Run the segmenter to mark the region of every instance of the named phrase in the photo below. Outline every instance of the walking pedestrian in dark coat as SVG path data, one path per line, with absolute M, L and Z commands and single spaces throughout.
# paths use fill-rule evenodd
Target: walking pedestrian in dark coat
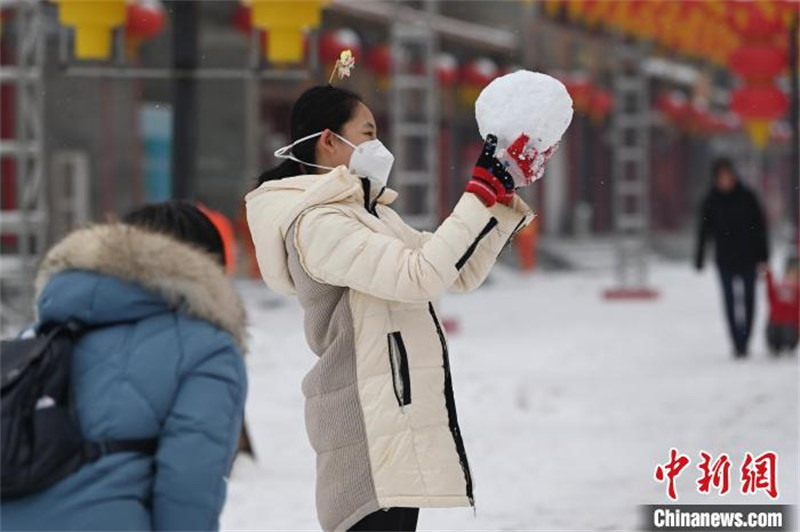
M 739 181 L 731 161 L 725 157 L 714 162 L 712 173 L 714 183 L 703 202 L 700 214 L 696 258 L 696 266 L 699 271 L 703 266 L 706 241 L 710 239 L 714 242 L 716 261 L 720 276 L 728 324 L 737 357 L 746 357 L 755 309 L 755 286 L 757 269 L 763 269 L 768 259 L 768 242 L 765 218 L 761 207 L 753 191 Z M 735 285 L 743 286 L 741 290 L 736 290 Z

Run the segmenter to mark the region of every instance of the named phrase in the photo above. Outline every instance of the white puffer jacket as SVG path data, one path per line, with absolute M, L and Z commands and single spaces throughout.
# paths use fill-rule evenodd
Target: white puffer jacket
M 392 507 L 445 507 L 474 505 L 473 483 L 456 415 L 446 339 L 434 303 L 446 290 L 467 291 L 481 285 L 506 242 L 533 217 L 529 208 L 517 197 L 510 208 L 499 204 L 488 209 L 477 197 L 466 192 L 450 215 L 435 232 L 419 232 L 407 225 L 389 206 L 397 194 L 388 188 L 371 201 L 367 182 L 340 166 L 326 174 L 299 176 L 265 183 L 247 195 L 247 215 L 262 275 L 270 288 L 285 295 L 297 295 L 306 312 L 305 329 L 309 345 L 320 358 L 301 384 L 306 400 L 306 426 L 311 443 L 317 453 L 317 509 L 323 530 L 345 530 L 376 509 Z

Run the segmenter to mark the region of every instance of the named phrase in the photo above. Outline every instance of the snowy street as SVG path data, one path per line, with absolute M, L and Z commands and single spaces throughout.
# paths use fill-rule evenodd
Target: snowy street
M 741 496 L 739 467 L 745 452 L 777 451 L 779 503 L 798 504 L 798 369 L 796 356 L 773 360 L 763 343 L 766 307 L 763 283 L 758 286 L 756 329 L 748 360 L 734 362 L 723 322 L 718 280 L 712 267 L 697 275 L 686 263 L 655 262 L 650 279 L 662 296 L 654 302 L 605 302 L 600 293 L 612 283 L 611 271 L 524 275 L 497 267 L 486 286 L 472 294 L 448 295 L 440 305 L 445 318 L 458 320 L 458 331 L 449 335 L 454 387 L 460 422 L 475 482 L 477 516 L 468 508 L 421 510 L 418 530 L 629 530 L 639 525 L 638 505 L 667 503 L 666 486 L 653 480 L 655 465 L 666 462 L 672 446 L 692 459 L 677 481 L 679 503 L 771 502 L 765 493 Z M 314 454 L 306 438 L 300 381 L 316 359 L 304 342 L 301 309 L 295 300 L 279 299 L 257 281 L 240 284 L 250 314 L 251 350 L 249 357 L 250 385 L 247 417 L 259 461 L 238 460 L 231 479 L 221 527 L 230 530 L 318 530 L 314 504 Z M 731 455 L 731 492 L 724 497 L 696 493 L 700 450 Z
M 0 301 L 2 428 L 0 530 L 220 530 L 225 532 L 374 531 L 492 531 L 800 530 L 800 0 L 493 0 L 0 0 Z

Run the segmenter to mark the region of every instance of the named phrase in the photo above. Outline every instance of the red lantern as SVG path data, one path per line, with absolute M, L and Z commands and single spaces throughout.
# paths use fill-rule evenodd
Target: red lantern
M 737 49 L 730 56 L 730 67 L 736 74 L 750 81 L 770 82 L 772 78 L 782 73 L 787 64 L 787 58 L 785 52 L 779 48 L 767 45 L 751 45 Z
M 370 50 L 366 57 L 366 66 L 377 76 L 377 80 L 380 90 L 384 90 L 388 89 L 389 77 L 392 73 L 393 65 L 392 48 L 387 44 L 382 44 Z M 399 65 L 398 66 L 401 71 L 407 71 L 409 67 L 410 61 L 408 53 L 405 49 L 400 49 Z
M 589 79 L 584 73 L 574 73 L 568 77 L 565 83 L 566 88 L 572 99 L 576 109 L 580 111 L 587 111 L 591 102 L 593 88 Z
M 773 35 L 783 31 L 783 26 L 782 21 L 776 12 L 771 15 L 761 9 L 758 2 L 736 2 L 731 5 L 729 12 L 729 22 L 745 40 L 767 40 Z
M 499 75 L 499 70 L 497 65 L 493 60 L 483 57 L 472 60 L 462 67 L 459 76 L 461 84 L 459 88 L 459 97 L 461 104 L 467 107 L 472 106 L 483 88 Z
M 785 19 L 783 11 L 776 2 L 739 2 L 730 11 L 730 23 L 737 29 L 742 40 L 751 43 L 732 52 L 730 58 L 731 69 L 746 81 L 746 85 L 732 93 L 731 107 L 743 120 L 749 136 L 756 146 L 763 149 L 769 140 L 772 121 L 786 113 L 788 99 L 785 94 L 773 85 L 772 79 L 784 70 L 787 62 L 784 50 L 774 45 L 774 36 L 783 32 Z
M 784 92 L 773 86 L 746 86 L 738 89 L 733 92 L 731 102 L 731 109 L 737 113 L 744 120 L 752 119 L 773 120 L 782 117 L 786 112 L 788 108 L 788 99 Z
M 458 63 L 456 59 L 452 54 L 446 53 L 440 53 L 436 61 L 436 72 L 439 85 L 448 87 L 454 85 L 458 80 Z
M 231 22 L 238 31 L 243 34 L 248 35 L 252 32 L 252 21 L 251 8 L 245 5 L 239 4 L 231 19 Z
M 462 83 L 469 86 L 482 88 L 498 76 L 499 72 L 497 64 L 493 60 L 483 57 L 474 60 L 465 65 L 461 70 L 460 79 Z
M 613 97 L 607 90 L 601 88 L 593 91 L 589 107 L 589 114 L 593 120 L 598 121 L 598 122 L 604 120 L 613 107 L 614 102 Z
M 391 50 L 389 45 L 383 44 L 372 49 L 367 56 L 366 61 L 367 66 L 377 75 L 380 77 L 387 77 L 391 70 Z
M 356 32 L 349 28 L 342 28 L 324 33 L 320 38 L 319 43 L 319 54 L 321 61 L 331 65 L 337 61 L 342 51 L 349 49 L 353 54 L 357 62 L 361 57 L 362 52 L 361 45 L 361 40 Z
M 251 9 L 250 6 L 242 5 L 240 4 L 232 17 L 231 22 L 238 31 L 249 38 L 253 30 Z M 259 30 L 259 45 L 261 50 L 266 50 L 267 39 L 268 31 L 264 30 Z
M 742 118 L 750 138 L 757 147 L 763 149 L 769 140 L 771 125 L 772 121 L 783 116 L 786 112 L 788 107 L 788 98 L 781 90 L 773 86 L 746 86 L 734 91 L 731 101 L 731 108 Z
M 127 37 L 136 40 L 143 40 L 153 38 L 163 31 L 166 17 L 164 8 L 160 2 L 154 0 L 146 1 L 140 0 L 127 6 L 127 20 L 125 29 Z

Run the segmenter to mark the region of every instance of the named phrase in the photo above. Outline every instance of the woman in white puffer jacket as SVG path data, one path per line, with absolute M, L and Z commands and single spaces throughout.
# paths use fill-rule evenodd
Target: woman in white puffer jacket
M 405 224 L 390 205 L 398 194 L 384 186 L 394 157 L 379 142 L 373 114 L 354 93 L 327 85 L 306 90 L 293 107 L 291 121 L 291 145 L 275 153 L 287 161 L 262 175 L 260 186 L 246 196 L 247 216 L 263 278 L 271 290 L 298 297 L 304 309 L 307 341 L 319 360 L 302 381 L 308 437 L 317 455 L 317 511 L 323 530 L 415 530 L 420 507 L 474 506 L 473 481 L 457 419 L 445 335 L 436 311 L 436 301 L 446 290 L 469 291 L 482 284 L 502 248 L 532 217 L 529 207 L 514 194 L 513 181 L 495 159 L 492 139 L 486 144 L 466 191 L 448 218 L 433 232 L 420 232 Z

